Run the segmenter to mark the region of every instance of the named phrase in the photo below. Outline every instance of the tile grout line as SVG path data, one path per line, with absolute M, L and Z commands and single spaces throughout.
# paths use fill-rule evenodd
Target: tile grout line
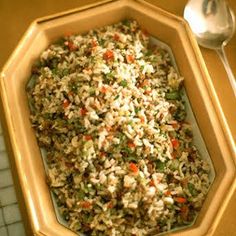
M 0 187 L 0 190 L 5 189 L 11 187 L 13 187 L 15 190 L 15 186 L 12 184 L 11 185 L 7 185 L 7 186 Z
M 8 236 L 9 236 L 9 232 L 8 229 L 4 215 L 3 211 L 3 207 L 1 207 L 2 209 L 2 216 L 4 224 L 4 226 L 0 227 L 3 228 L 4 227 L 6 230 Z
M 5 167 L 7 168 L 0 169 L 0 173 L 2 171 L 11 170 L 9 167 Z M 1 154 L 0 153 L 0 155 L 1 155 Z
M 22 223 L 22 224 L 24 223 L 20 220 L 14 222 L 13 223 L 7 224 L 6 225 L 6 226 L 10 226 L 15 224 Z
M 12 203 L 4 205 L 3 206 L 1 203 L 0 208 L 8 207 L 6 206 L 11 206 L 15 205 L 18 206 L 18 202 L 13 202 L 15 203 Z
M 5 231 L 7 236 L 10 236 L 10 229 L 11 225 L 22 224 L 24 229 L 24 227 L 21 213 L 20 211 L 20 219 L 15 221 L 16 222 L 8 223 L 6 222 L 5 215 L 3 210 L 5 207 L 12 206 L 19 207 L 19 204 L 17 199 L 15 200 L 17 201 L 10 204 L 2 205 L 0 200 L 0 202 L 1 216 L 2 216 L 3 222 L 4 225 L 0 227 L 0 229 L 6 230 Z M 11 178 L 13 178 L 13 175 L 11 167 L 9 161 L 9 156 L 6 149 L 5 144 L 5 138 L 2 131 L 1 122 L 0 123 L 0 137 L 3 141 L 3 149 L 1 146 L 0 153 L 0 157 L 5 154 L 8 161 L 8 166 L 3 168 L 4 169 L 0 169 L 0 172 L 9 171 L 10 171 Z M 8 184 L 10 185 L 0 187 L 0 191 L 2 191 L 5 189 L 13 187 L 15 191 L 16 189 L 14 183 Z M 16 193 L 15 194 L 16 196 Z M 24 234 L 25 236 L 25 233 Z
M 3 228 L 1 229 L 5 228 L 7 235 L 8 236 L 9 236 L 9 226 L 19 223 L 22 223 L 22 220 L 18 220 L 9 224 L 7 224 L 4 213 L 3 209 L 6 207 L 11 206 L 18 206 L 18 201 L 14 202 L 16 203 L 6 204 L 8 205 L 2 205 L 1 201 L 0 204 L 0 209 L 2 209 L 1 215 L 3 220 L 4 225 L 0 227 L 0 229 Z M 0 156 L 5 155 L 7 156 L 9 162 L 9 157 L 7 152 L 4 148 L 3 150 L 0 150 Z M 11 166 L 7 167 L 2 169 L 0 169 L 0 172 L 8 171 L 9 170 L 12 177 L 12 171 L 10 167 Z M 14 184 L 11 184 L 6 186 L 0 187 L 0 191 L 11 187 L 15 188 Z M 1 131 L 0 136 L 4 141 L 5 141 L 2 133 Z

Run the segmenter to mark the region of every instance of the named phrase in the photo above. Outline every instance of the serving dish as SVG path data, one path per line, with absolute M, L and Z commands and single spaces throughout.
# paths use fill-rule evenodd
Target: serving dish
M 29 110 L 25 91 L 25 87 L 33 62 L 48 45 L 52 41 L 66 33 L 82 33 L 94 28 L 114 23 L 126 18 L 135 18 L 141 26 L 147 30 L 150 34 L 169 45 L 173 52 L 180 72 L 185 78 L 185 89 L 200 130 L 215 169 L 216 176 L 202 209 L 194 225 L 190 228 L 170 233 L 174 235 L 200 235 L 213 234 L 231 194 L 233 185 L 235 181 L 235 169 L 233 148 L 228 138 L 223 132 L 223 123 L 217 116 L 218 112 L 210 97 L 212 91 L 207 87 L 208 75 L 201 57 L 196 43 L 187 25 L 182 19 L 140 0 L 120 0 L 116 1 L 105 1 L 82 8 L 39 19 L 32 23 L 25 35 L 1 73 L 1 103 L 4 114 L 3 122 L 6 130 L 8 145 L 16 183 L 19 188 L 19 195 L 28 235 L 76 235 L 71 231 L 58 223 L 48 188 L 45 180 L 46 176 L 39 148 L 29 120 Z

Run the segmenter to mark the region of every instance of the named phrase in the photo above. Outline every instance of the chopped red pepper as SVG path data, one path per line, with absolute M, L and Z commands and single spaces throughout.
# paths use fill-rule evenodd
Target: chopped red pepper
M 168 190 L 163 194 L 166 196 L 170 196 L 171 195 L 171 191 L 169 190 Z
M 85 135 L 84 137 L 86 141 L 92 140 L 92 136 L 90 135 Z
M 127 144 L 129 148 L 135 148 L 137 146 L 133 143 L 135 142 L 130 141 L 129 140 Z
M 190 178 L 186 177 L 184 178 L 180 181 L 183 187 L 186 188 L 188 185 L 189 179 Z
M 100 152 L 100 156 L 103 157 L 107 156 L 107 153 L 105 152 Z
M 84 208 L 90 208 L 92 204 L 88 201 L 84 201 L 82 202 L 81 203 L 81 207 Z
M 151 94 L 152 90 L 145 90 L 144 94 L 148 94 L 147 95 Z
M 178 157 L 178 152 L 177 151 L 173 151 L 171 154 L 172 158 L 175 159 Z
M 87 109 L 85 108 L 81 108 L 80 110 L 80 114 L 83 116 L 85 116 L 87 113 Z
M 133 63 L 134 61 L 134 56 L 132 55 L 126 55 L 126 59 L 128 63 Z
M 112 127 L 110 126 L 106 126 L 106 129 L 109 133 L 112 129 Z
M 189 207 L 186 205 L 182 205 L 184 206 L 181 206 L 180 210 L 182 219 L 187 220 L 189 212 Z
M 150 186 L 155 186 L 154 180 L 152 179 L 149 183 Z
M 114 60 L 114 54 L 112 50 L 107 50 L 103 55 L 103 59 L 107 60 L 106 61 L 110 60 Z
M 130 170 L 135 173 L 137 173 L 139 170 L 135 163 L 131 162 L 129 165 Z
M 98 46 L 98 45 L 97 41 L 93 39 L 91 43 L 93 48 L 97 46 Z
M 70 101 L 68 99 L 64 99 L 63 103 L 63 107 L 64 109 L 68 107 L 70 105 Z
M 142 29 L 142 32 L 144 36 L 148 37 L 149 35 L 148 31 L 146 29 Z
M 140 120 L 142 124 L 143 123 L 145 122 L 145 118 L 142 116 L 140 116 Z
M 173 123 L 171 124 L 174 129 L 178 129 L 179 125 L 177 121 L 176 123 Z
M 105 94 L 107 92 L 107 88 L 104 86 L 103 86 L 100 91 L 101 91 L 101 93 Z
M 108 135 L 107 138 L 107 140 L 111 141 L 113 139 L 113 135 Z
M 70 51 L 74 51 L 78 49 L 78 48 L 72 41 L 68 41 L 67 44 L 68 47 Z
M 75 94 L 71 91 L 69 91 L 68 94 L 69 96 L 73 96 Z
M 134 142 L 130 141 L 127 143 L 127 144 L 129 148 L 135 148 L 136 146 Z
M 178 140 L 176 139 L 172 139 L 171 142 L 174 149 L 178 149 L 179 145 L 180 145 Z
M 113 209 L 113 203 L 111 202 L 109 202 L 107 206 L 107 208 L 111 209 L 112 207 Z
M 184 206 L 181 206 L 180 210 L 181 212 L 185 212 L 189 210 L 188 206 L 186 205 L 182 205 Z
M 65 165 L 70 168 L 72 168 L 74 166 L 73 163 L 67 162 L 65 162 Z
M 113 37 L 115 41 L 119 41 L 120 37 L 116 32 Z
M 141 82 L 140 83 L 138 87 L 144 88 L 144 87 L 149 85 L 149 80 L 146 79 Z
M 103 140 L 102 145 L 103 148 L 105 146 L 107 141 L 105 140 Z
M 175 197 L 174 200 L 179 203 L 186 203 L 187 201 L 187 199 L 183 197 Z

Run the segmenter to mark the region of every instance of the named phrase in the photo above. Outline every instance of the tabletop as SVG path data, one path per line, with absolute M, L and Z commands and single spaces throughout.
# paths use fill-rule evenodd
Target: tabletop
M 55 13 L 76 7 L 96 2 L 95 0 L 72 0 L 68 1 L 60 0 L 50 0 L 46 1 L 36 0 L 0 0 L 0 25 L 1 29 L 0 46 L 1 57 L 0 58 L 0 68 L 2 67 L 14 49 L 23 34 L 32 21 L 36 18 Z M 209 73 L 211 77 L 212 84 L 215 89 L 218 101 L 222 108 L 223 113 L 227 122 L 235 144 L 236 140 L 236 100 L 233 94 L 233 92 L 227 79 L 227 75 L 219 58 L 215 52 L 211 50 L 200 48 Z M 11 197 L 11 204 L 4 206 L 0 205 L 0 235 L 23 236 L 24 232 L 22 228 L 21 219 L 18 210 L 14 190 L 11 182 L 9 186 L 2 188 L 9 192 L 9 200 Z M 222 235 L 236 236 L 236 227 L 235 223 L 236 213 L 236 190 L 228 205 L 214 235 L 215 236 L 224 236 Z M 177 15 L 182 16 L 184 7 L 187 1 L 188 0 L 180 0 L 176 1 L 170 0 L 146 0 L 149 2 Z M 236 75 L 236 33 L 232 39 L 226 47 L 226 53 L 233 71 L 234 75 Z M 4 148 L 3 139 L 0 131 L 0 175 L 9 168 L 7 158 L 7 154 Z M 6 218 L 10 216 L 5 212 L 7 207 L 10 212 L 9 214 L 19 218 L 12 223 L 7 225 Z M 236 0 L 228 0 L 229 5 L 230 5 L 236 14 Z M 0 187 L 0 200 L 1 202 L 2 191 Z M 14 205 L 13 209 L 8 207 Z M 6 164 L 6 168 L 2 167 Z

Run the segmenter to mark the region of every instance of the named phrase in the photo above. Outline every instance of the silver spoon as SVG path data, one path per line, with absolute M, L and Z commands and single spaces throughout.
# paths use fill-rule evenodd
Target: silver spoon
M 207 48 L 216 50 L 223 63 L 223 64 L 228 75 L 229 80 L 233 89 L 234 94 L 236 97 L 236 81 L 229 64 L 224 50 L 225 45 L 229 42 L 233 35 L 235 31 L 235 18 L 233 12 L 227 4 L 225 0 L 189 0 L 184 10 L 184 17 L 188 22 L 192 30 L 196 37 L 198 43 L 202 46 Z

